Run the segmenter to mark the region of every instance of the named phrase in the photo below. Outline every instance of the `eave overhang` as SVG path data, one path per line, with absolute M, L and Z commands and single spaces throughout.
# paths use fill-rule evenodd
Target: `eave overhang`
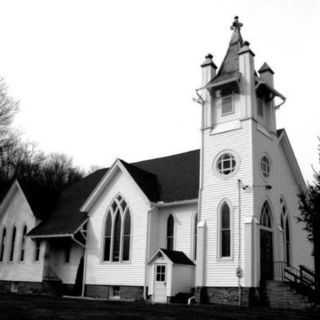
M 275 89 L 273 88 L 265 82 L 260 80 L 261 81 L 258 81 L 255 87 L 256 92 L 258 96 L 264 96 L 270 101 L 274 99 L 276 97 L 280 98 L 282 101 L 281 103 L 275 106 L 276 109 L 280 107 L 281 105 L 285 103 L 286 99 L 287 98 Z
M 241 76 L 239 72 L 235 72 L 231 75 L 225 76 L 218 76 L 212 79 L 209 83 L 202 87 L 197 90 L 200 90 L 207 89 L 211 91 L 219 90 L 220 89 L 224 87 L 234 87 L 238 89 L 239 89 L 239 85 Z

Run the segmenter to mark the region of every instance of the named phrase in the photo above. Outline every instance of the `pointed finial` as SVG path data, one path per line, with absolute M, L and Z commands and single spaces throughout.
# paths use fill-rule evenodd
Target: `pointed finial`
M 213 59 L 213 55 L 210 53 L 206 55 L 205 58 L 204 62 L 202 63 L 201 67 L 205 67 L 210 65 L 211 66 L 215 69 L 217 69 L 217 67 L 214 63 L 212 59 Z
M 240 21 L 239 23 L 239 18 L 240 17 L 236 16 L 235 15 L 233 23 L 231 27 L 231 30 L 236 30 L 240 31 L 240 30 L 243 25 Z

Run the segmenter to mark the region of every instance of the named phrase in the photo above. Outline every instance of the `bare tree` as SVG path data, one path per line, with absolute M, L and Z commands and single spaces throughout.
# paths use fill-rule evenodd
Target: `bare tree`
M 9 96 L 8 97 L 7 88 L 3 80 L 3 79 L 0 78 L 0 146 L 8 138 L 11 132 L 10 130 L 10 126 L 15 115 L 18 109 L 18 102 Z

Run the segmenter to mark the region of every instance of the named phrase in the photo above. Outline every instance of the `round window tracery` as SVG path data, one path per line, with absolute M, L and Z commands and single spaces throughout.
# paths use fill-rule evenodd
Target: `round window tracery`
M 261 171 L 264 177 L 266 177 L 266 178 L 270 176 L 270 173 L 271 167 L 269 158 L 265 155 L 261 158 L 260 167 L 261 165 Z
M 235 156 L 231 153 L 229 152 L 225 152 L 227 153 L 223 153 L 218 159 L 217 162 L 217 169 L 220 174 L 224 175 L 228 175 L 235 171 L 236 165 L 236 161 Z

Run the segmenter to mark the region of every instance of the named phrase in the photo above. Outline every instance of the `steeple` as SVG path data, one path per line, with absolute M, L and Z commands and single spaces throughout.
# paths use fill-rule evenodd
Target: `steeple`
M 221 82 L 222 81 L 226 81 L 239 78 L 239 58 L 238 54 L 243 44 L 243 39 L 241 33 L 241 28 L 243 25 L 239 20 L 239 16 L 235 16 L 233 22 L 231 26 L 232 33 L 228 48 L 226 54 L 220 67 L 215 78 L 210 81 L 207 85 L 207 87 L 212 87 Z
M 233 31 L 227 51 L 224 59 L 218 72 L 218 78 L 220 74 L 221 75 L 239 71 L 238 53 L 241 48 L 243 41 L 241 33 L 241 28 L 243 24 L 239 22 L 239 20 L 238 16 L 236 16 L 232 24 L 231 29 Z
M 242 44 L 242 38 L 240 30 L 243 25 L 240 21 L 239 23 L 239 17 L 237 16 L 235 16 L 233 23 L 230 28 L 233 32 L 230 42 L 230 44 L 241 42 L 239 43 Z

